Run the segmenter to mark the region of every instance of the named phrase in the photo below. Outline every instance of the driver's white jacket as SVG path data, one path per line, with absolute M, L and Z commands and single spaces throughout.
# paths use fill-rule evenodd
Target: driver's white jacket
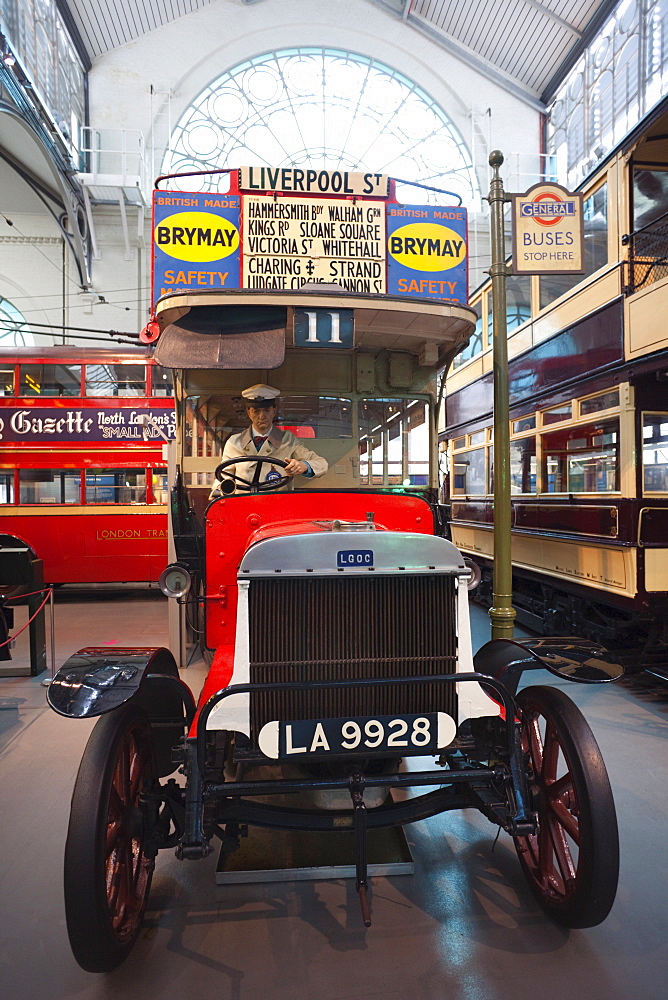
M 283 431 L 274 427 L 258 451 L 253 441 L 252 427 L 229 437 L 225 444 L 221 461 L 224 462 L 238 457 L 259 455 L 265 457 L 275 457 L 284 461 L 294 458 L 308 463 L 315 477 L 321 477 L 328 469 L 328 462 L 311 450 L 305 447 L 291 431 Z M 244 462 L 237 466 L 230 466 L 228 471 L 251 481 L 257 467 L 255 463 Z M 260 467 L 260 481 L 265 481 L 267 477 L 274 478 L 276 473 L 284 475 L 282 467 L 263 463 Z M 217 479 L 208 499 L 218 496 L 220 484 Z

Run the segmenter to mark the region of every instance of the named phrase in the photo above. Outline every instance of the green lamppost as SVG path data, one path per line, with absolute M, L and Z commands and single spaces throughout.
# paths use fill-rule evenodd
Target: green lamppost
M 511 509 L 510 482 L 509 389 L 506 312 L 506 279 L 508 272 L 505 260 L 504 219 L 504 204 L 509 200 L 505 195 L 499 169 L 504 160 L 502 153 L 496 149 L 489 155 L 489 164 L 494 169 L 488 199 L 491 211 L 491 266 L 489 270 L 492 280 L 493 327 L 494 419 L 494 567 L 493 604 L 489 611 L 493 639 L 513 637 L 515 613 L 512 603 Z

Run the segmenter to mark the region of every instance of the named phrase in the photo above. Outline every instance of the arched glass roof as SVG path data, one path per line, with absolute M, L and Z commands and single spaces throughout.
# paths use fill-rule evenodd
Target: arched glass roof
M 33 346 L 34 338 L 30 331 L 24 316 L 20 312 L 11 302 L 0 295 L 0 346 L 4 347 L 23 346 Z
M 237 65 L 209 85 L 186 110 L 172 132 L 169 149 L 162 163 L 162 173 L 257 165 L 317 167 L 323 169 L 369 170 L 447 190 L 460 195 L 464 206 L 479 209 L 480 195 L 469 149 L 448 116 L 432 97 L 405 75 L 373 58 L 329 48 L 303 47 L 265 53 Z M 443 202 L 443 197 L 419 188 L 400 186 L 397 197 L 404 202 Z M 183 190 L 221 189 L 218 177 L 187 179 L 179 183 Z

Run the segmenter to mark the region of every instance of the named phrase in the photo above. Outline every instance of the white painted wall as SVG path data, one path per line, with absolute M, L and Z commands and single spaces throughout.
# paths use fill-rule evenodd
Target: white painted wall
M 522 154 L 522 169 L 532 162 L 539 149 L 539 115 L 534 108 L 479 74 L 418 31 L 367 0 L 268 0 L 248 5 L 236 0 L 219 0 L 96 59 L 89 77 L 90 123 L 94 128 L 141 130 L 150 151 L 155 144 L 155 173 L 159 172 L 167 138 L 164 96 L 170 94 L 172 127 L 191 102 L 212 81 L 243 60 L 273 49 L 302 45 L 331 46 L 378 59 L 413 79 L 442 106 L 473 151 L 482 194 L 487 193 L 490 173 L 486 160 L 491 149 L 500 148 L 508 155 L 509 172 Z M 11 299 L 13 288 L 26 317 L 61 323 L 64 309 L 67 323 L 77 326 L 131 331 L 140 329 L 147 319 L 149 251 L 135 245 L 128 261 L 118 211 L 107 207 L 95 210 L 95 227 L 102 258 L 92 262 L 93 295 L 78 290 L 73 262 L 67 267 L 65 304 L 57 293 L 62 283 L 56 268 L 31 248 L 12 253 L 0 246 L 0 291 Z M 487 266 L 483 223 L 480 247 L 471 247 L 481 267 Z M 518 183 L 508 171 L 504 177 L 508 190 L 518 190 Z M 145 226 L 146 247 L 150 247 L 150 215 Z M 130 213 L 130 227 L 135 228 L 135 217 Z M 34 219 L 29 224 L 33 233 L 37 224 Z
M 487 190 L 489 173 L 485 163 L 490 148 L 537 153 L 539 145 L 539 115 L 533 108 L 484 77 L 412 27 L 367 0 L 267 0 L 246 6 L 237 0 L 221 0 L 154 31 L 97 59 L 90 75 L 90 124 L 102 128 L 122 127 L 142 130 L 150 147 L 154 124 L 151 113 L 151 84 L 157 94 L 171 93 L 171 114 L 173 124 L 209 83 L 243 60 L 273 49 L 303 45 L 330 46 L 377 58 L 417 81 L 444 109 L 470 147 L 473 111 L 479 124 L 478 148 L 481 189 Z M 156 134 L 158 153 L 155 166 L 159 170 L 166 137 Z

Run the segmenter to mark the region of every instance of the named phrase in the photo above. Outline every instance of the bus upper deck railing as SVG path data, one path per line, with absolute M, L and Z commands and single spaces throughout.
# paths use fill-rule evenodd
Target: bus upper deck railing
M 652 222 L 633 233 L 623 236 L 622 244 L 629 247 L 629 255 L 627 263 L 627 281 L 623 287 L 624 294 L 629 295 L 642 289 L 668 275 L 668 211 Z

